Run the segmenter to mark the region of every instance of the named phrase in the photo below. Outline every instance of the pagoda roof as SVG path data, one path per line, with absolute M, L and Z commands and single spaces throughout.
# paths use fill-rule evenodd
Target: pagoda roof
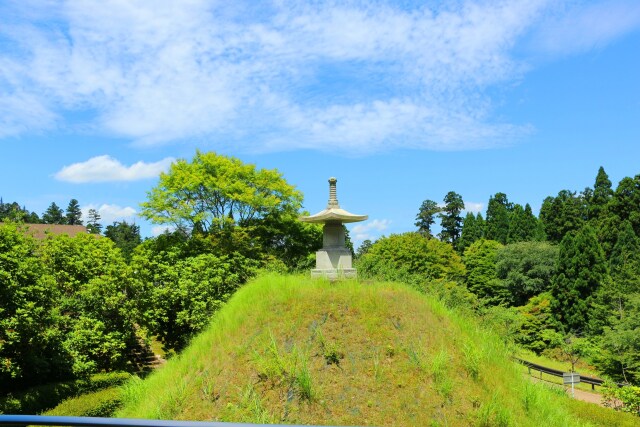
M 300 221 L 311 223 L 324 223 L 331 222 L 350 223 L 363 221 L 368 219 L 368 215 L 359 215 L 353 214 L 341 208 L 340 207 L 336 195 L 336 187 L 337 179 L 333 177 L 329 179 L 330 189 L 330 196 L 327 208 L 313 215 L 299 217 Z

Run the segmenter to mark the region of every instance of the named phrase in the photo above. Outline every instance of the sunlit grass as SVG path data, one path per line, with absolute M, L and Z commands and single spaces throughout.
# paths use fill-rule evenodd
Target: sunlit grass
M 501 338 L 480 328 L 475 320 L 445 308 L 441 303 L 403 285 L 390 283 L 361 284 L 356 281 L 331 282 L 295 276 L 266 275 L 243 287 L 214 318 L 209 329 L 194 339 L 188 348 L 147 379 L 129 384 L 124 392 L 125 406 L 117 415 L 125 417 L 337 425 L 496 425 L 547 426 L 598 425 L 597 421 L 585 422 L 571 400 L 543 385 L 528 382 L 511 358 L 513 349 L 505 347 Z M 595 407 L 594 416 L 607 409 Z

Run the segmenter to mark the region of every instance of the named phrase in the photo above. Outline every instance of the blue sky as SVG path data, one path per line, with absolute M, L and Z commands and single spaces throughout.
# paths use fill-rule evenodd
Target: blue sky
M 140 224 L 144 235 L 151 236 L 160 230 L 135 216 L 140 204 L 174 158 L 191 158 L 197 148 L 232 155 L 263 168 L 276 168 L 305 194 L 305 209 L 315 213 L 326 206 L 328 177 L 337 176 L 340 205 L 351 212 L 369 215 L 369 221 L 350 226 L 355 241 L 413 230 L 416 212 L 424 199 L 441 201 L 448 191 L 460 192 L 469 210 L 484 212 L 489 196 L 504 191 L 512 202 L 530 203 L 537 212 L 544 198 L 563 189 L 578 190 L 592 186 L 599 166 L 604 166 L 615 186 L 622 177 L 640 174 L 640 4 L 637 0 L 369 1 L 190 1 L 170 2 L 113 0 L 69 2 L 0 0 L 0 196 L 6 201 L 17 201 L 40 215 L 52 201 L 65 208 L 71 198 L 77 198 L 84 209 L 98 208 L 105 224 L 122 219 Z

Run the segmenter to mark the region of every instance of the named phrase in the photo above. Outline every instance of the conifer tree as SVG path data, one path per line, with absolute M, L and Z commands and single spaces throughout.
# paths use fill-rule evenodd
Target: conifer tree
M 66 223 L 69 225 L 83 225 L 82 216 L 81 210 L 77 199 L 71 199 L 68 206 L 66 210 Z
M 437 214 L 441 212 L 441 209 L 435 201 L 431 200 L 424 200 L 421 205 L 418 215 L 416 216 L 416 220 L 415 224 L 418 228 L 418 232 L 428 237 L 432 237 L 431 227 L 435 222 L 435 218 Z
M 66 224 L 66 219 L 64 215 L 64 211 L 53 201 L 51 204 L 43 214 L 42 217 L 42 222 L 45 224 Z
M 598 171 L 592 195 L 588 202 L 589 208 L 589 220 L 595 220 L 600 219 L 600 217 L 606 214 L 606 210 L 615 192 L 612 189 L 612 184 L 607 174 L 602 166 L 601 166 Z
M 87 228 L 88 232 L 92 234 L 100 234 L 103 226 L 99 221 L 101 217 L 96 209 L 89 209 L 88 213 Z
M 465 217 L 463 221 L 462 229 L 460 238 L 458 244 L 458 248 L 460 252 L 462 252 L 473 243 L 482 237 L 482 231 L 478 223 L 477 218 L 472 212 L 468 212 Z
M 576 234 L 569 233 L 563 238 L 559 248 L 559 256 L 557 273 L 552 286 L 552 293 L 555 299 L 553 309 L 555 317 L 570 331 L 577 333 L 583 332 L 587 326 L 596 291 L 610 278 L 603 250 L 597 240 L 594 229 L 587 225 Z
M 506 245 L 509 232 L 510 213 L 512 209 L 512 205 L 508 200 L 506 193 L 496 193 L 495 196 L 490 197 L 486 214 L 486 238 L 488 239 L 497 241 Z
M 544 200 L 540 211 L 539 220 L 542 222 L 543 228 L 548 240 L 552 242 L 560 242 L 567 233 L 577 231 L 584 225 L 586 218 L 586 207 L 584 198 L 568 190 L 561 190 L 556 197 L 548 197 Z
M 442 231 L 439 235 L 440 239 L 443 241 L 451 243 L 455 249 L 462 230 L 462 218 L 460 214 L 464 208 L 464 203 L 461 195 L 451 190 L 444 198 L 445 206 L 440 214 Z

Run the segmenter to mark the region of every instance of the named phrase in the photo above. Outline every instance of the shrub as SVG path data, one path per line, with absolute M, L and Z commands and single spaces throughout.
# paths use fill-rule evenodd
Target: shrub
M 114 372 L 93 375 L 89 378 L 43 385 L 31 388 L 22 392 L 9 394 L 0 400 L 0 413 L 23 414 L 32 414 L 39 413 L 54 407 L 64 400 L 75 396 L 121 385 L 131 378 L 131 374 L 124 372 Z
M 110 388 L 72 398 L 64 401 L 53 409 L 44 413 L 44 415 L 57 416 L 105 417 L 110 417 L 122 403 L 121 392 L 118 387 Z

